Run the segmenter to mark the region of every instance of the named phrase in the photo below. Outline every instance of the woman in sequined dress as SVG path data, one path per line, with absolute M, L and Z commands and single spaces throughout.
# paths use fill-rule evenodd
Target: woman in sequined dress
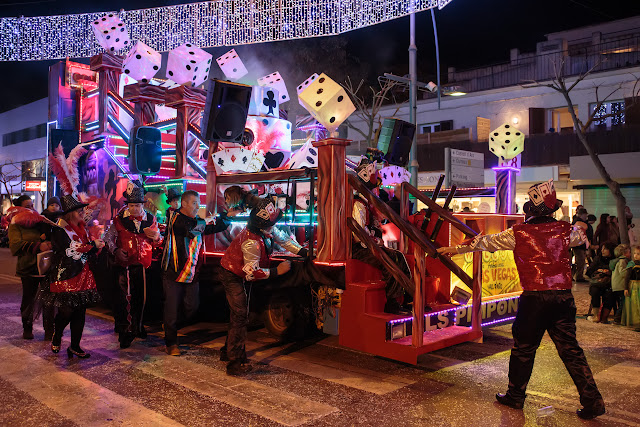
M 79 202 L 71 194 L 62 197 L 62 207 L 64 214 L 58 223 L 58 227 L 53 230 L 51 239 L 54 255 L 51 267 L 39 296 L 40 306 L 53 306 L 58 310 L 55 319 L 55 328 L 51 346 L 52 351 L 57 354 L 60 350 L 63 332 L 67 325 L 70 325 L 71 337 L 71 343 L 67 350 L 68 357 L 86 358 L 91 355 L 81 349 L 80 342 L 84 328 L 86 307 L 98 302 L 100 298 L 96 289 L 96 283 L 88 262 L 89 258 L 95 256 L 104 246 L 102 239 L 90 240 L 82 215 L 82 208 L 88 205 Z

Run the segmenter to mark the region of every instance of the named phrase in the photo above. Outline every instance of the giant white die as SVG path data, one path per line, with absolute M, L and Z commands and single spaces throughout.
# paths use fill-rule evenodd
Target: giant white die
M 93 31 L 101 47 L 110 52 L 115 52 L 127 47 L 131 44 L 130 38 L 124 24 L 116 13 L 110 13 L 93 21 L 91 24 Z
M 265 153 L 271 150 L 281 150 L 291 152 L 291 142 L 292 126 L 290 122 L 286 120 L 272 117 L 266 117 L 248 116 L 245 126 L 246 132 L 247 130 L 254 139 L 249 148 L 258 152 Z
M 261 86 L 267 86 L 273 88 L 277 90 L 279 94 L 279 103 L 281 104 L 286 102 L 290 100 L 290 98 L 284 81 L 278 71 L 258 79 L 258 84 Z
M 216 59 L 216 61 L 227 78 L 231 80 L 237 80 L 245 76 L 248 72 L 248 71 L 239 57 L 235 49 L 231 49 L 230 51 L 221 56 Z
M 162 59 L 161 54 L 140 41 L 138 41 L 132 50 L 128 54 L 123 62 L 123 72 L 127 75 L 138 81 L 145 83 L 149 82 L 155 75 L 160 68 Z
M 317 149 L 313 147 L 311 139 L 308 139 L 306 143 L 299 149 L 293 154 L 287 166 L 289 170 L 290 169 L 299 169 L 305 167 L 314 168 L 318 166 Z
M 300 93 L 306 89 L 309 85 L 319 77 L 317 73 L 314 73 L 303 82 L 302 83 L 298 85 L 296 89 L 298 97 L 299 97 Z M 301 101 L 299 100 L 300 105 L 303 105 Z
M 190 83 L 193 86 L 197 86 L 205 82 L 208 78 L 210 68 L 212 60 L 212 55 L 190 43 L 186 43 L 176 48 L 169 52 L 167 66 L 166 77 L 181 85 Z
M 307 88 L 300 92 L 299 96 L 299 100 L 302 106 L 320 123 L 328 130 L 332 132 L 355 111 L 355 107 L 344 89 L 337 83 L 324 74 L 321 74 L 318 78 L 311 82 Z
M 489 144 L 490 151 L 498 157 L 502 161 L 514 158 L 524 150 L 524 143 L 525 137 L 523 133 L 511 125 L 505 123 L 501 126 L 490 133 Z
M 248 114 L 252 116 L 262 116 L 279 117 L 279 93 L 276 89 L 266 86 L 253 86 L 250 102 Z

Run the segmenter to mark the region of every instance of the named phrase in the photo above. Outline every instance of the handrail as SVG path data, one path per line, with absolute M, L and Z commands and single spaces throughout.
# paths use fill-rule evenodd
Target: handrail
M 425 204 L 430 209 L 441 217 L 450 222 L 452 226 L 453 226 L 463 233 L 474 238 L 479 233 L 475 231 L 455 217 L 448 211 L 443 208 L 434 201 L 422 194 L 417 188 L 406 182 L 404 182 L 401 187 L 402 191 L 406 191 L 411 195 Z
M 422 248 L 426 253 L 433 257 L 437 257 L 440 261 L 464 283 L 471 288 L 472 284 L 472 278 L 459 266 L 453 262 L 450 258 L 437 253 L 436 247 L 429 239 L 414 226 L 401 218 L 401 216 L 394 211 L 385 203 L 376 196 L 352 173 L 348 172 L 347 175 L 349 184 L 371 204 L 375 208 L 379 211 L 412 240 L 416 244 Z M 449 216 L 444 218 L 449 220 Z M 454 218 L 455 222 L 459 220 Z
M 111 97 L 111 100 L 116 103 L 119 107 L 123 109 L 129 114 L 131 118 L 134 118 L 135 114 L 133 108 L 124 100 L 116 93 L 112 91 L 108 91 L 108 96 Z
M 386 253 L 376 244 L 372 238 L 352 217 L 347 217 L 347 225 L 353 232 L 360 241 L 364 243 L 369 250 L 384 264 L 384 266 L 398 282 L 408 293 L 413 294 L 413 285 L 410 280 L 398 267 Z

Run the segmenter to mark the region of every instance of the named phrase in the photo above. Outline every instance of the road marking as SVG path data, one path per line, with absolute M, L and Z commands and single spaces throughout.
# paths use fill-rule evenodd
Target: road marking
M 415 383 L 413 380 L 351 365 L 316 356 L 305 350 L 301 350 L 280 355 L 278 353 L 286 353 L 289 348 L 295 344 L 264 346 L 266 344 L 248 340 L 246 344 L 246 350 L 252 353 L 251 360 L 302 374 L 345 386 L 380 395 L 386 394 Z M 201 345 L 205 347 L 219 349 L 224 345 L 225 336 Z
M 182 358 L 169 356 L 162 351 L 163 347 L 148 347 L 136 344 L 125 350 L 119 350 L 117 341 L 111 336 L 104 335 L 89 337 L 83 341 L 91 352 L 98 353 L 124 364 L 132 366 L 141 371 L 210 397 L 219 401 L 285 425 L 292 426 L 306 423 L 338 411 L 335 407 L 313 401 L 279 389 L 262 385 L 252 381 L 228 375 L 223 371 Z
M 76 374 L 63 370 L 33 354 L 0 340 L 0 352 L 4 355 L 0 359 L 0 377 L 65 417 L 81 425 L 102 425 L 108 422 L 117 425 L 156 426 L 178 426 L 182 425 L 131 400 L 98 385 Z M 28 367 L 28 375 L 25 375 L 25 366 Z

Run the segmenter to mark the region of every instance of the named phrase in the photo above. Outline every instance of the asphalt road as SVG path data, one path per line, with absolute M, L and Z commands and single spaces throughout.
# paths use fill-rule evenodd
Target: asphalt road
M 590 423 L 577 418 L 578 394 L 547 335 L 538 352 L 524 410 L 519 411 L 497 405 L 493 395 L 506 389 L 509 352 L 512 341 L 509 325 L 486 329 L 483 343 L 466 343 L 422 356 L 417 367 L 341 348 L 333 336 L 323 336 L 297 343 L 278 343 L 264 329 L 254 328 L 249 333 L 248 351 L 255 368 L 251 374 L 241 378 L 225 376 L 225 363 L 219 361 L 219 350 L 225 339 L 226 324 L 200 323 L 181 330 L 182 357 L 170 357 L 163 353 L 162 334 L 157 324 L 147 340 L 136 340 L 130 349 L 120 350 L 108 311 L 98 308 L 89 312 L 82 346 L 93 355 L 87 360 L 67 359 L 65 352 L 53 354 L 43 339 L 42 325 L 35 327 L 36 340 L 22 340 L 19 310 L 20 282 L 13 276 L 15 262 L 6 249 L 0 249 L 0 426 L 130 425 L 135 426 L 289 425 L 462 426 L 523 426 L 528 425 L 561 426 L 593 425 L 622 426 L 640 425 L 640 333 L 619 326 L 596 324 L 578 318 L 578 334 L 607 405 L 607 414 Z M 587 286 L 580 285 L 574 289 L 580 314 L 588 306 Z M 551 415 L 540 416 L 539 409 L 553 406 Z M 68 343 L 68 331 L 63 340 L 63 351 Z

